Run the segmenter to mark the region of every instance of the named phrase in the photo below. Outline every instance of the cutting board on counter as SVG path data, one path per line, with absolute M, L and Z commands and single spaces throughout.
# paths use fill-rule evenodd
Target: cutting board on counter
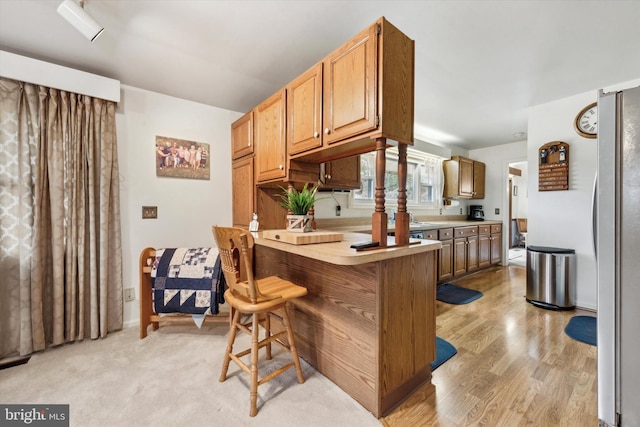
M 343 240 L 343 233 L 317 230 L 316 231 L 301 233 L 303 232 L 290 232 L 284 229 L 279 230 L 264 230 L 262 236 L 267 239 L 274 240 L 296 245 L 312 244 L 334 242 Z

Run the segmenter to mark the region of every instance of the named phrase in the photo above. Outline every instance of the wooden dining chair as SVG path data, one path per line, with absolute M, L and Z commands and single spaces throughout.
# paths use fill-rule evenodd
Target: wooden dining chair
M 226 379 L 231 359 L 244 371 L 250 375 L 250 417 L 257 415 L 257 387 L 267 382 L 291 368 L 295 367 L 299 384 L 304 381 L 287 307 L 287 301 L 307 295 L 307 289 L 275 276 L 255 280 L 253 273 L 253 261 L 252 252 L 254 244 L 253 236 L 245 229 L 213 226 L 214 238 L 217 244 L 225 277 L 228 287 L 224 294 L 225 300 L 231 307 L 232 317 L 229 336 L 219 381 L 223 383 Z M 292 361 L 259 380 L 258 375 L 259 348 L 266 347 L 266 359 L 272 359 L 271 348 L 272 342 L 291 353 Z M 234 354 L 233 347 L 238 330 L 251 335 L 251 347 Z M 273 334 L 271 330 L 270 318 L 274 318 L 281 322 L 284 327 L 283 331 Z M 245 323 L 241 322 L 241 314 L 251 314 L 251 320 Z M 261 341 L 259 337 L 260 324 L 265 329 L 265 336 Z M 250 353 L 250 366 L 240 359 Z M 245 277 L 241 272 L 240 266 L 244 267 Z M 288 344 L 284 342 L 285 336 Z
M 524 244 L 523 245 L 525 249 L 527 246 L 527 219 L 525 218 L 516 218 L 518 233 L 518 243 Z

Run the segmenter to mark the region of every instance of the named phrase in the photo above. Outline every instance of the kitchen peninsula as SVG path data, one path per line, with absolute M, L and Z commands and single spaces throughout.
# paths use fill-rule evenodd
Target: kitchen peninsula
M 291 303 L 290 313 L 300 356 L 379 418 L 387 413 L 420 386 L 431 379 L 431 363 L 435 358 L 435 293 L 438 249 L 442 246 L 440 242 L 429 240 L 413 240 L 407 245 L 357 252 L 349 247 L 352 243 L 370 240 L 371 234 L 345 233 L 343 241 L 308 245 L 295 245 L 263 238 L 261 232 L 256 240 L 254 259 L 256 278 L 276 275 L 308 288 L 308 295 Z M 389 246 L 394 244 L 391 236 Z

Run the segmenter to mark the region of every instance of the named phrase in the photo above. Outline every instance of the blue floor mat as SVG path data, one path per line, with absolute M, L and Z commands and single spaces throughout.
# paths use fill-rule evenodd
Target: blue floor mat
M 595 346 L 597 345 L 597 321 L 596 317 L 590 316 L 573 316 L 565 327 L 565 333 L 570 337 L 575 340 Z
M 448 283 L 437 286 L 436 295 L 436 299 L 443 302 L 451 304 L 467 304 L 483 296 L 481 292 L 475 290 L 464 288 Z
M 452 357 L 457 353 L 457 349 L 451 344 L 445 340 L 439 337 L 436 337 L 436 359 L 431 365 L 431 370 L 433 371 Z

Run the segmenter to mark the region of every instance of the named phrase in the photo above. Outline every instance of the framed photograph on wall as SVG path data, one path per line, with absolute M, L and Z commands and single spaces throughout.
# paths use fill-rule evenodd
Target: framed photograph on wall
M 210 180 L 210 145 L 205 143 L 162 136 L 156 136 L 155 146 L 156 156 L 156 175 L 160 177 L 167 177 Z

